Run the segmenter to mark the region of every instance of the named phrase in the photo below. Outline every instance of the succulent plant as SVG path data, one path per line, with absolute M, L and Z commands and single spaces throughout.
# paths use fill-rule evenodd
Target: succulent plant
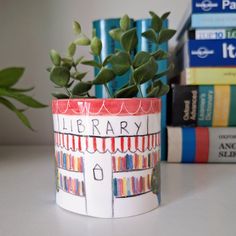
M 33 130 L 33 129 L 28 119 L 24 113 L 25 109 L 19 109 L 13 104 L 11 100 L 13 99 L 21 103 L 27 107 L 36 108 L 43 108 L 47 106 L 39 102 L 30 96 L 25 94 L 25 93 L 30 91 L 34 89 L 33 87 L 25 89 L 19 89 L 14 87 L 15 84 L 19 81 L 22 76 L 24 72 L 24 68 L 18 67 L 10 67 L 12 68 L 7 68 L 0 70 L 0 103 L 9 109 L 14 112 L 24 125 Z
M 137 28 L 130 28 L 130 19 L 128 15 L 124 15 L 120 21 L 120 27 L 112 30 L 109 33 L 112 38 L 120 42 L 122 49 L 108 56 L 102 61 L 101 56 L 102 47 L 103 47 L 101 40 L 93 32 L 92 40 L 82 33 L 81 27 L 78 22 L 73 22 L 73 28 L 77 37 L 73 42 L 69 44 L 66 57 L 62 57 L 55 50 L 51 50 L 50 55 L 54 67 L 49 68 L 50 76 L 51 81 L 59 88 L 64 88 L 66 93 L 62 93 L 52 94 L 57 98 L 69 98 L 92 97 L 89 92 L 93 85 L 104 85 L 110 98 L 129 98 L 138 96 L 143 97 L 140 86 L 149 81 L 149 86 L 147 89 L 147 97 L 160 97 L 168 92 L 169 86 L 161 82 L 161 77 L 165 76 L 171 68 L 171 65 L 167 70 L 158 73 L 158 66 L 157 61 L 169 58 L 167 52 L 159 49 L 151 53 L 143 51 L 138 52 L 133 56 L 138 43 Z M 163 21 L 166 20 L 170 13 L 168 12 L 159 17 L 155 12 L 150 12 L 152 23 L 150 28 L 141 35 L 146 38 L 158 46 L 163 43 L 171 39 L 174 35 L 176 31 L 171 29 L 165 29 L 163 26 Z M 130 79 L 125 85 L 114 93 L 109 90 L 108 83 L 113 80 L 118 76 L 122 75 L 130 71 Z M 95 78 L 90 81 L 83 81 L 87 73 L 79 69 L 81 64 L 96 67 L 99 71 Z M 86 61 L 83 57 L 75 58 L 77 46 L 88 46 L 95 59 Z

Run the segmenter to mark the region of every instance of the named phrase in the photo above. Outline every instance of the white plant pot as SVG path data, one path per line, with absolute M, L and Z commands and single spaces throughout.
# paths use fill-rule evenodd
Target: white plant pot
M 134 98 L 132 99 L 71 99 L 53 100 L 52 104 L 55 144 L 55 155 L 57 167 L 57 187 L 56 200 L 57 204 L 63 208 L 76 213 L 97 217 L 107 218 L 132 216 L 144 213 L 159 207 L 160 201 L 160 115 L 161 105 L 160 99 L 150 98 Z

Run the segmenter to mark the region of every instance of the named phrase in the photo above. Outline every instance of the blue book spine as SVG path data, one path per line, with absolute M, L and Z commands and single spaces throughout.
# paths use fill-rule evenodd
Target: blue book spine
M 211 67 L 218 66 L 236 66 L 236 40 L 234 39 L 225 39 L 223 40 L 189 40 L 185 45 L 184 62 L 184 66 L 187 67 Z
M 236 2 L 232 0 L 192 0 L 192 13 L 236 13 Z
M 235 20 L 236 22 L 236 14 L 234 13 L 209 13 L 205 14 L 192 14 L 191 19 L 191 27 L 194 28 L 224 28 L 235 27 L 236 25 Z
M 157 50 L 157 46 L 145 38 L 140 35 L 149 28 L 151 27 L 151 19 L 140 19 L 142 20 L 138 20 L 135 22 L 137 29 L 137 33 L 139 41 L 137 48 L 137 52 L 142 51 L 153 52 Z M 167 146 L 166 135 L 166 122 L 167 104 L 167 100 L 166 96 L 161 97 L 162 102 L 161 123 L 162 132 L 161 133 L 161 157 L 162 161 L 167 159 L 166 148 L 167 150 L 166 144 Z M 158 72 L 161 72 L 167 70 L 168 64 L 167 60 L 160 60 L 162 61 L 158 61 Z M 141 85 L 141 89 L 144 96 L 146 96 L 146 90 L 149 85 L 149 83 L 144 83 L 146 84 Z M 160 45 L 159 49 L 161 49 L 165 51 L 168 51 L 168 43 L 164 43 Z M 168 20 L 164 21 L 164 28 L 168 27 Z M 167 83 L 167 78 L 166 76 L 162 78 L 162 82 Z
M 118 41 L 114 41 L 109 34 L 109 31 L 115 28 L 119 28 L 120 27 L 119 23 L 120 21 L 119 17 L 114 19 L 106 19 L 93 21 L 93 27 L 96 31 L 96 36 L 101 39 L 103 46 L 101 54 L 101 59 L 104 60 L 107 56 L 116 51 L 116 49 L 121 49 L 121 45 Z M 108 87 L 113 94 L 118 88 L 119 88 L 123 86 L 129 79 L 129 73 L 126 73 L 126 74 L 122 76 L 118 76 L 112 81 L 108 84 Z M 103 85 L 96 85 L 95 88 L 95 96 L 99 98 L 104 98 L 108 97 L 108 95 Z M 99 70 L 95 68 L 94 74 L 95 72 L 95 76 L 98 74 Z M 133 21 L 130 22 L 133 24 Z
M 193 128 L 182 128 L 182 162 L 187 163 L 191 163 L 195 162 L 196 143 L 196 138 L 195 129 Z
M 214 106 L 214 86 L 208 85 L 210 86 L 199 86 L 198 89 L 198 94 L 199 92 L 198 99 L 198 122 L 197 120 L 198 126 L 207 127 L 211 127 L 212 125 L 213 114 Z

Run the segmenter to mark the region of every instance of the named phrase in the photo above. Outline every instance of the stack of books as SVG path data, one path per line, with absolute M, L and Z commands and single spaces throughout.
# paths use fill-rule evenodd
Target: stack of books
M 236 54 L 236 3 L 228 0 L 192 0 L 179 31 L 178 38 L 178 45 L 176 50 L 177 66 L 180 76 L 179 84 L 172 85 L 169 97 L 169 111 L 170 115 L 168 131 L 168 162 L 175 162 L 196 163 L 213 162 L 236 162 Z
M 96 31 L 96 36 L 100 38 L 102 42 L 103 46 L 101 54 L 101 59 L 103 60 L 110 54 L 121 48 L 119 42 L 115 41 L 110 37 L 109 32 L 111 30 L 119 27 L 120 18 L 113 18 L 111 19 L 104 19 L 93 21 L 93 27 Z M 137 27 L 138 44 L 135 53 L 142 51 L 153 52 L 157 50 L 156 45 L 142 36 L 142 33 L 146 31 L 149 28 L 151 28 L 151 19 L 136 19 L 138 20 L 131 19 L 131 27 Z M 166 161 L 167 157 L 167 128 L 166 130 L 167 124 L 166 114 L 167 110 L 167 97 L 163 96 L 161 99 L 162 103 L 161 122 L 161 159 Z M 123 86 L 129 79 L 129 71 L 125 75 L 121 76 L 117 76 L 115 80 L 111 81 L 108 86 L 110 90 L 114 93 L 117 89 Z M 105 98 L 108 96 L 104 87 L 100 85 L 96 85 L 95 89 L 95 93 L 96 97 L 101 98 Z M 168 63 L 167 59 L 163 60 L 158 60 L 158 73 L 168 70 Z M 159 46 L 161 50 L 168 51 L 168 43 L 164 43 Z M 150 85 L 146 83 L 147 84 L 143 84 L 141 88 L 143 95 L 146 95 L 146 88 Z M 167 83 L 167 78 L 168 77 L 164 76 L 161 78 L 162 82 Z M 168 20 L 166 19 L 163 26 L 164 28 L 168 28 Z M 95 69 L 94 73 L 97 74 L 98 70 Z

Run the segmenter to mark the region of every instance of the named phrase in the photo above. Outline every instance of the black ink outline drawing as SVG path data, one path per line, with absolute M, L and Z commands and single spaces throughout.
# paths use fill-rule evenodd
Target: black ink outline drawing
M 103 181 L 104 177 L 103 171 L 102 167 L 98 164 L 96 164 L 93 169 L 93 174 L 94 180 L 99 181 Z M 101 171 L 101 178 L 97 178 L 96 175 L 96 173 L 94 173 L 98 170 Z

